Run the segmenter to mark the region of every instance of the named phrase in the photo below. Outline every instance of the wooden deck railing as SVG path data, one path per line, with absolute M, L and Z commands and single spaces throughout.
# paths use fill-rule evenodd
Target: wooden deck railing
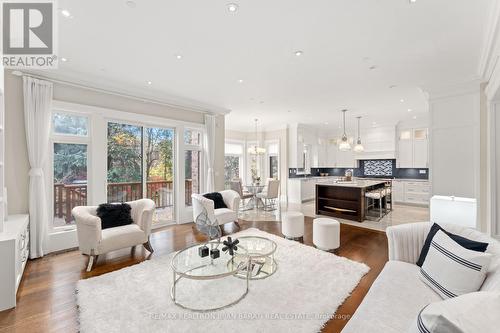
M 77 206 L 87 205 L 87 184 L 60 184 L 54 184 L 54 216 L 58 218 L 64 218 L 67 224 L 72 221 L 71 210 Z M 121 202 L 137 200 L 143 198 L 142 191 L 142 182 L 124 182 L 122 183 L 111 183 L 107 185 L 108 202 Z M 156 208 L 172 207 L 174 202 L 173 184 L 172 181 L 148 181 L 146 184 L 146 197 L 151 199 L 155 202 Z M 192 179 L 185 179 L 185 205 L 191 205 L 192 183 Z

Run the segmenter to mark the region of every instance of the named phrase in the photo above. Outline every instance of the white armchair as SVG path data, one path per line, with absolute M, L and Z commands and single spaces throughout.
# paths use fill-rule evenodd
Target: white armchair
M 87 271 L 91 270 L 93 265 L 97 260 L 98 255 L 123 248 L 136 246 L 142 244 L 149 252 L 153 252 L 149 239 L 151 231 L 152 219 L 155 206 L 154 202 L 149 199 L 142 199 L 126 203 L 131 206 L 131 215 L 134 223 L 128 225 L 110 228 L 102 230 L 101 225 L 101 220 L 96 214 L 98 206 L 78 206 L 72 209 L 72 213 L 76 222 L 79 248 L 82 253 L 89 256 Z
M 238 218 L 238 214 L 240 202 L 240 195 L 236 191 L 230 190 L 226 190 L 218 192 L 222 195 L 224 202 L 228 208 L 224 208 L 214 209 L 214 202 L 200 194 L 192 194 L 193 220 L 196 221 L 196 219 L 205 209 L 209 218 L 212 222 L 215 218 L 220 226 L 226 223 L 234 222 L 238 226 L 239 226 L 237 222 Z

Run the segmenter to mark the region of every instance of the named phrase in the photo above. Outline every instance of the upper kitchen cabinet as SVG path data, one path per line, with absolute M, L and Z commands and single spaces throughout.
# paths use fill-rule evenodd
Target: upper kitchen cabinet
M 361 139 L 364 147 L 364 151 L 355 155 L 357 159 L 394 159 L 396 155 L 396 125 L 391 126 L 384 126 L 367 128 L 361 130 Z
M 428 128 L 403 128 L 399 130 L 398 145 L 397 166 L 400 168 L 428 168 Z

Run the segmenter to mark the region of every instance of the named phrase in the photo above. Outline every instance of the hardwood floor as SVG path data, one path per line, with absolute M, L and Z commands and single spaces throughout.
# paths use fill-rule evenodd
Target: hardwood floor
M 149 257 L 149 253 L 140 246 L 135 251 L 126 249 L 100 256 L 92 272 L 85 272 L 87 259 L 76 250 L 48 256 L 28 262 L 25 273 L 18 292 L 18 303 L 15 309 L 0 312 L 0 332 L 78 332 L 76 300 L 74 295 L 76 282 L 81 279 L 99 275 L 141 262 Z M 336 317 L 328 322 L 323 332 L 340 332 L 356 309 L 387 260 L 387 241 L 385 233 L 377 231 L 341 224 L 341 246 L 337 254 L 366 264 L 372 268 L 355 289 L 352 294 L 338 310 Z M 160 256 L 204 240 L 203 236 L 192 231 L 193 224 L 187 224 L 167 227 L 152 234 L 151 240 L 155 251 L 153 256 Z M 277 222 L 254 222 L 240 221 L 241 229 L 253 227 L 281 236 L 281 224 Z M 306 217 L 304 243 L 312 246 L 312 219 Z M 238 230 L 232 224 L 225 227 L 225 232 L 230 233 Z

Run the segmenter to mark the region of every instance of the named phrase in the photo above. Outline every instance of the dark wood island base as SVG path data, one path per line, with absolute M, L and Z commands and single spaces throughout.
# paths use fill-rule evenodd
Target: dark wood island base
M 385 181 L 369 181 L 360 180 L 348 183 L 316 184 L 316 214 L 329 216 L 361 222 L 365 221 L 366 209 L 365 193 L 372 190 L 385 187 Z

